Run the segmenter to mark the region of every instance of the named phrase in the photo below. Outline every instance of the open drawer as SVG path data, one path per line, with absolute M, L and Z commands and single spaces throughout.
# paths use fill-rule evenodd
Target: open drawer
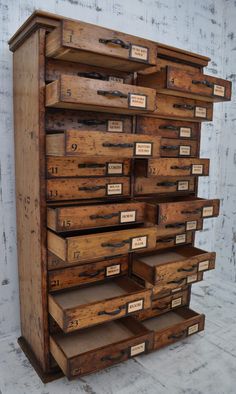
M 136 159 L 135 162 L 135 175 L 141 177 L 150 177 L 154 178 L 160 175 L 163 176 L 189 176 L 193 175 L 200 176 L 205 176 L 209 175 L 209 159 L 182 158 L 177 159 L 171 158 L 162 158 L 158 159 L 148 159 L 150 160 Z
M 142 323 L 131 317 L 126 317 L 121 319 L 109 322 L 68 334 L 56 334 L 50 337 L 50 351 L 56 361 L 66 376 L 70 379 L 97 371 L 126 360 L 140 354 L 149 352 L 153 346 L 153 333 L 144 327 Z
M 168 345 L 191 335 L 200 331 L 204 330 L 205 318 L 204 314 L 199 314 L 195 312 L 187 307 L 182 307 L 172 311 L 168 312 L 164 314 L 153 317 L 143 321 L 142 323 L 144 327 L 154 332 L 153 350 L 156 350 L 164 346 Z
M 135 253 L 133 257 L 132 268 L 132 272 L 139 277 L 140 277 L 154 285 L 171 284 L 179 284 L 183 285 L 184 283 L 189 284 L 193 282 L 193 277 L 195 278 L 197 273 L 215 268 L 215 252 L 207 252 L 189 245 L 190 246 L 181 246 L 161 251 L 154 251 L 146 253 Z
M 112 279 L 108 282 L 91 285 L 87 287 L 68 290 L 60 293 L 56 293 L 49 295 L 49 313 L 65 333 L 113 320 L 151 307 L 151 290 L 146 289 L 127 277 Z
M 48 156 L 54 155 L 55 156 L 85 156 L 87 157 L 102 156 L 117 158 L 125 158 L 142 157 L 147 158 L 160 156 L 160 137 L 137 134 L 125 133 L 104 132 L 94 131 L 66 130 L 64 133 L 50 134 L 46 136 L 46 152 Z
M 66 20 L 62 20 L 60 25 L 46 36 L 46 56 L 66 61 L 83 63 L 87 65 L 105 66 L 111 69 L 115 69 L 125 71 L 135 71 L 144 69 L 151 66 L 155 66 L 157 62 L 157 45 L 153 42 L 137 37 L 80 21 Z
M 126 254 L 138 250 L 153 249 L 156 245 L 156 227 L 142 227 L 130 229 L 104 232 L 85 235 L 57 235 L 51 231 L 48 231 L 48 250 L 57 256 L 68 264 L 92 261 L 103 257 L 114 256 L 120 254 Z
M 156 176 L 155 178 L 141 177 L 135 177 L 135 181 L 134 192 L 135 196 L 161 195 L 163 194 L 185 194 L 190 192 L 194 192 L 196 188 L 196 176 Z

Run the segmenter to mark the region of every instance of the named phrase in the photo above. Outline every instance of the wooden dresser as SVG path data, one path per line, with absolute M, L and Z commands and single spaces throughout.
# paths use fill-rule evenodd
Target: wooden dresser
M 219 199 L 209 200 L 197 197 L 198 176 L 209 176 L 209 160 L 199 158 L 201 122 L 213 120 L 213 102 L 231 100 L 231 82 L 203 74 L 209 58 L 126 34 L 36 10 L 9 41 L 14 63 L 14 109 L 18 250 L 22 335 L 18 342 L 44 382 L 66 375 L 70 379 L 102 369 L 135 356 L 153 351 L 204 329 L 204 315 L 190 309 L 191 284 L 203 280 L 204 272 L 215 268 L 215 253 L 194 248 L 195 232 L 202 229 L 204 219 L 219 215 Z

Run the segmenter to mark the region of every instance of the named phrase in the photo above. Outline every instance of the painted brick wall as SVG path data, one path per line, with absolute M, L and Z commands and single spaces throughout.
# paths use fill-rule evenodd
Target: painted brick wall
M 207 71 L 212 75 L 226 76 L 234 81 L 236 77 L 234 67 L 236 54 L 235 21 L 236 14 L 235 1 L 217 0 L 164 0 L 160 1 L 148 0 L 68 0 L 24 0 L 20 1 L 12 0 L 0 0 L 0 116 L 1 120 L 0 139 L 0 282 L 0 337 L 19 329 L 19 309 L 16 248 L 14 181 L 13 121 L 12 106 L 12 55 L 8 49 L 7 41 L 16 30 L 35 9 L 42 9 L 55 13 L 97 24 L 207 55 L 213 59 Z M 218 251 L 218 267 L 216 273 L 236 282 L 235 251 L 236 228 L 235 217 L 236 209 L 235 202 L 236 178 L 235 174 L 236 162 L 236 148 L 235 144 L 236 132 L 233 127 L 236 120 L 235 99 L 232 104 L 219 104 L 215 105 L 214 122 L 203 125 L 201 157 L 208 157 L 212 160 L 211 165 L 210 178 L 200 180 L 199 196 L 206 197 L 212 197 L 219 196 L 222 200 L 222 213 L 219 220 L 208 220 L 202 233 L 197 236 L 198 245 L 203 248 Z

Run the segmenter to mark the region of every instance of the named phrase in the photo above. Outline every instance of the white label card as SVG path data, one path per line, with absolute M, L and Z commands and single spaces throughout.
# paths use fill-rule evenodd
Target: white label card
M 180 155 L 186 156 L 190 156 L 191 152 L 191 147 L 189 146 L 181 145 L 179 148 L 179 155 L 182 156 Z
M 197 274 L 193 274 L 195 275 L 191 275 L 187 277 L 187 283 L 192 283 L 196 281 L 197 281 Z
M 152 154 L 152 143 L 148 143 L 136 142 L 135 145 L 135 155 L 138 156 L 151 156 Z
M 191 136 L 191 128 L 185 127 L 180 127 L 179 136 L 183 138 L 190 138 Z
M 177 299 L 172 300 L 171 305 L 172 308 L 174 308 L 182 304 L 182 297 L 178 297 L 180 298 L 175 298 Z
M 121 163 L 108 163 L 107 168 L 107 174 L 123 174 L 123 164 Z
M 146 236 L 140 236 L 142 237 L 138 237 L 132 238 L 131 243 L 131 250 L 141 249 L 142 248 L 146 248 L 147 246 L 147 241 L 148 237 Z
M 215 84 L 213 90 L 213 95 L 223 97 L 225 96 L 225 87 L 220 85 Z
M 186 222 L 186 231 L 196 230 L 197 228 L 197 222 L 196 220 L 194 221 L 190 221 Z
M 178 181 L 177 188 L 178 191 L 182 191 L 189 190 L 189 181 Z
M 209 268 L 209 260 L 205 260 L 207 261 L 203 261 L 199 263 L 198 267 L 198 271 L 202 271 L 210 269 Z
M 106 267 L 106 276 L 110 276 L 117 275 L 120 273 L 120 264 L 115 264 L 117 265 L 114 265 Z
M 134 210 L 132 211 L 124 211 L 120 212 L 120 223 L 128 223 L 135 222 L 136 220 L 136 211 Z
M 130 93 L 129 96 L 129 107 L 132 108 L 141 108 L 145 109 L 147 105 L 147 99 L 146 95 L 136 94 Z
M 107 195 L 121 195 L 122 193 L 122 185 L 123 184 L 119 183 L 114 184 L 116 183 L 112 184 L 108 184 L 107 187 Z
M 202 214 L 203 218 L 204 217 L 212 216 L 213 214 L 213 206 L 208 206 L 210 207 L 203 207 Z
M 142 310 L 143 308 L 143 299 L 139 300 L 138 300 L 131 302 L 128 303 L 127 312 L 128 313 L 132 313 L 136 311 Z
M 198 332 L 199 328 L 199 324 L 197 323 L 189 327 L 188 328 L 188 335 L 191 335 L 197 332 Z
M 178 244 L 187 242 L 186 241 L 186 234 L 178 234 L 180 235 L 176 235 L 175 239 L 175 243 Z
M 195 116 L 198 117 L 202 118 L 206 118 L 207 114 L 207 109 L 204 107 L 200 107 L 196 106 L 195 109 Z
M 148 59 L 148 48 L 141 46 L 135 45 L 131 45 L 130 52 L 130 57 L 134 59 L 142 60 L 143 61 L 147 61 Z
M 107 131 L 110 132 L 123 132 L 123 121 L 113 120 L 108 120 L 107 127 Z
M 108 80 L 112 82 L 123 83 L 124 83 L 124 79 L 119 77 L 113 76 L 109 76 L 109 79 Z
M 131 357 L 139 354 L 144 352 L 145 350 L 145 342 L 142 343 L 131 347 L 130 354 Z
M 203 174 L 203 168 L 204 168 L 203 164 L 193 164 L 192 167 L 192 174 L 199 175 Z

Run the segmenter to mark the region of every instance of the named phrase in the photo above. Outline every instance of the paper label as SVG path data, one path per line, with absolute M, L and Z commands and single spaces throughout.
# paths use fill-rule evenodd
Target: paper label
M 181 288 L 174 288 L 176 289 L 172 289 L 172 293 L 174 293 L 178 292 L 182 290 Z
M 181 235 L 176 235 L 175 239 L 175 243 L 178 244 L 187 242 L 186 241 L 186 234 L 179 234 Z
M 107 166 L 107 174 L 123 174 L 123 164 L 121 163 L 108 163 Z
M 197 274 L 193 274 L 195 275 L 191 275 L 187 277 L 187 283 L 192 283 L 196 281 L 197 281 Z
M 128 313 L 132 313 L 136 311 L 142 310 L 143 308 L 143 299 L 139 300 L 138 300 L 131 302 L 128 303 L 127 312 Z
M 191 136 L 191 128 L 185 127 L 180 127 L 179 136 L 185 138 L 190 138 Z
M 131 250 L 141 249 L 142 248 L 146 248 L 147 246 L 147 236 L 140 236 L 142 237 L 138 237 L 132 238 L 131 246 Z
M 132 211 L 124 211 L 120 212 L 120 223 L 128 223 L 135 222 L 136 220 L 136 211 L 134 210 Z
M 192 174 L 200 175 L 203 174 L 203 164 L 193 164 L 192 167 Z
M 210 207 L 203 207 L 202 214 L 203 218 L 204 217 L 212 216 L 213 214 L 213 206 L 208 206 Z
M 182 191 L 190 189 L 189 188 L 189 181 L 178 181 L 177 188 L 178 191 Z
M 110 132 L 123 132 L 123 121 L 113 120 L 108 120 L 107 127 L 107 131 Z
M 172 308 L 176 307 L 182 304 L 182 297 L 178 297 L 180 298 L 177 298 L 173 300 L 172 299 L 171 306 Z
M 188 328 L 188 335 L 191 335 L 197 332 L 198 332 L 199 328 L 199 324 L 197 323 L 189 327 Z
M 124 83 L 124 79 L 119 77 L 113 76 L 109 76 L 108 81 L 120 83 Z
M 186 231 L 196 230 L 197 228 L 197 222 L 196 220 L 194 221 L 190 221 L 186 222 Z
M 195 116 L 198 117 L 202 118 L 206 118 L 207 114 L 207 109 L 204 107 L 200 107 L 196 106 L 195 109 Z
M 122 194 L 122 184 L 120 183 L 116 183 L 112 184 L 108 184 L 107 187 L 107 195 L 118 195 Z
M 145 342 L 142 343 L 131 347 L 130 353 L 131 357 L 139 354 L 144 352 L 145 350 Z
M 146 95 L 136 94 L 130 93 L 129 96 L 129 107 L 132 108 L 141 108 L 145 109 L 147 104 L 147 99 Z
M 198 271 L 202 271 L 210 269 L 209 268 L 209 260 L 205 260 L 207 261 L 203 261 L 199 263 L 198 267 Z
M 118 265 L 114 265 L 106 267 L 106 276 L 111 276 L 116 275 L 120 273 L 120 264 L 116 264 Z
M 138 156 L 151 156 L 152 154 L 152 143 L 142 143 L 136 142 L 135 145 L 135 155 Z
M 213 95 L 219 96 L 222 97 L 226 96 L 225 95 L 225 87 L 220 85 L 215 84 L 213 90 Z
M 190 156 L 191 152 L 191 148 L 192 147 L 183 145 L 179 147 L 179 155 Z
M 130 52 L 130 58 L 136 59 L 144 61 L 147 61 L 148 59 L 148 48 L 141 46 L 135 45 L 131 45 Z

